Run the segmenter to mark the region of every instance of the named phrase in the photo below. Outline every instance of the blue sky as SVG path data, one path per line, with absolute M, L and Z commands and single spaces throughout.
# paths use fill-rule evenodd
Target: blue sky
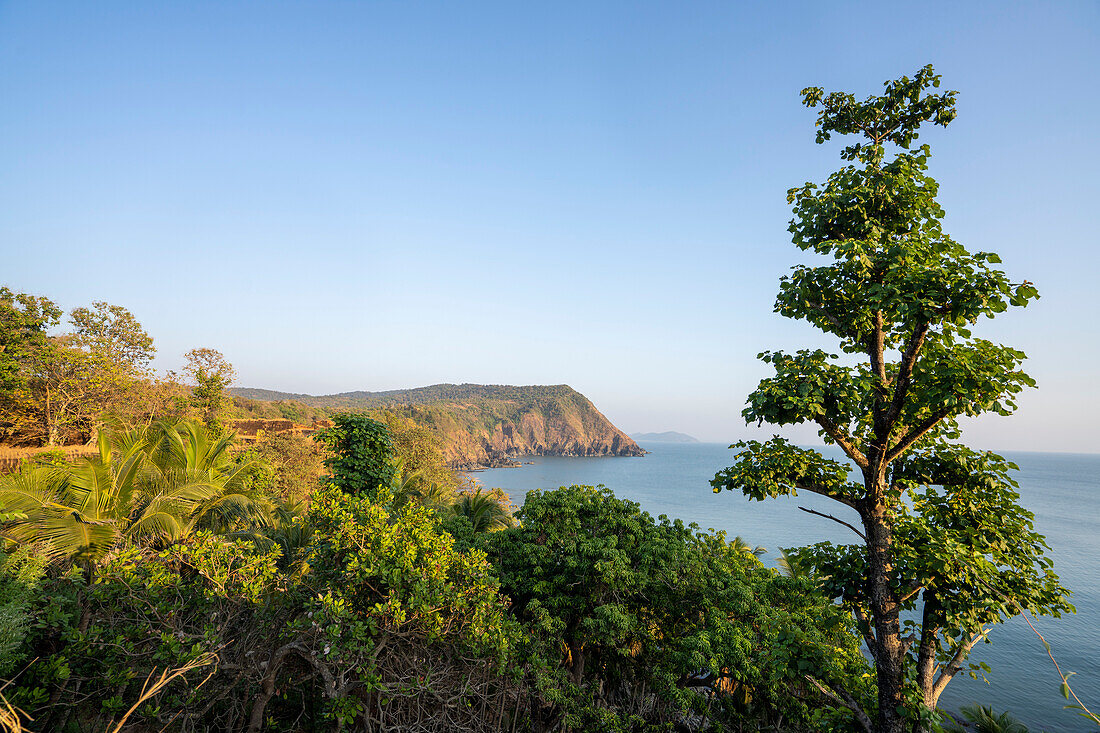
M 972 250 L 997 250 L 1012 277 L 1037 282 L 1043 299 L 981 327 L 980 334 L 1025 349 L 1041 389 L 1024 397 L 1016 417 L 978 420 L 969 433 L 981 447 L 1096 452 L 1100 395 L 1095 383 L 1100 352 L 1097 233 L 1100 4 L 930 3 L 545 3 L 71 3 L 0 3 L 0 285 L 50 296 L 67 309 L 101 299 L 129 307 L 157 340 L 159 368 L 177 368 L 192 346 L 217 347 L 238 367 L 239 384 L 313 393 L 408 387 L 440 382 L 569 383 L 627 431 L 676 429 L 721 442 L 756 433 L 738 417 L 745 397 L 764 372 L 753 356 L 763 350 L 829 344 L 804 325 L 771 314 L 779 276 L 802 255 L 788 242 L 786 190 L 837 168 L 839 146 L 813 144 L 813 113 L 800 106 L 798 91 L 809 84 L 870 95 L 885 81 L 932 62 L 959 96 L 959 117 L 948 129 L 927 132 L 949 233 Z

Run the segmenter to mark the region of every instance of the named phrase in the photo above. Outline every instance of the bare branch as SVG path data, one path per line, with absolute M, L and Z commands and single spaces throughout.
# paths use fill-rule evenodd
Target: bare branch
M 924 586 L 915 582 L 914 582 L 906 593 L 898 599 L 898 603 L 903 603 L 922 590 Z
M 1018 610 L 1020 615 L 1044 645 L 1045 649 L 1066 689 L 1074 699 L 1079 707 L 1092 719 L 1096 719 L 1097 715 L 1091 712 L 1081 701 L 1069 685 L 1067 676 L 1062 671 L 1060 666 L 1053 655 L 1049 644 L 1043 635 L 1037 630 L 1028 617 L 1024 608 L 1013 598 L 1007 596 L 995 587 L 985 581 L 979 581 L 1003 599 L 1013 604 Z
M 856 448 L 850 437 L 846 435 L 833 421 L 823 415 L 819 414 L 814 419 L 817 424 L 828 434 L 830 438 L 840 446 L 845 452 L 862 470 L 868 467 L 868 461 L 864 454 Z
M 806 491 L 818 494 L 839 502 L 857 511 L 862 513 L 856 502 L 843 496 L 840 496 L 823 487 L 810 484 L 802 484 L 791 481 L 791 485 L 797 490 Z
M 826 514 L 809 508 L 799 506 L 798 508 L 802 511 L 825 518 L 830 519 L 850 529 L 863 539 L 866 543 L 866 538 L 865 534 L 852 525 L 830 514 Z

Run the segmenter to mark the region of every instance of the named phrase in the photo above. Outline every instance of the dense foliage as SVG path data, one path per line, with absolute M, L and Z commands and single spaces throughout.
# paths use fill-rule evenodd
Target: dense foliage
M 532 404 L 543 401 L 580 396 L 577 392 L 567 385 L 536 385 L 528 386 L 461 384 L 439 384 L 419 388 L 373 392 L 359 391 L 323 396 L 314 396 L 244 388 L 232 390 L 234 394 L 241 397 L 263 400 L 286 400 L 297 401 L 310 406 L 347 410 L 367 410 L 405 406 L 423 406 L 443 402 L 477 403 L 485 400 L 514 402 L 522 404 Z
M 630 731 L 776 726 L 786 731 L 847 730 L 853 715 L 829 700 L 837 689 L 868 697 L 873 684 L 852 635 L 850 618 L 806 582 L 765 569 L 743 543 L 647 514 L 603 488 L 579 487 L 530 494 L 516 521 L 502 492 L 445 487 L 417 477 L 443 470 L 440 453 L 417 432 L 395 441 L 384 424 L 361 415 L 341 415 L 319 438 L 330 447 L 331 476 L 311 484 L 297 443 L 266 438 L 241 453 L 202 423 L 161 421 L 130 430 L 101 431 L 97 457 L 30 466 L 0 482 L 0 502 L 14 510 L 3 514 L 4 555 L 0 558 L 0 648 L 4 653 L 5 697 L 35 730 L 395 730 L 424 731 L 585 730 Z
M 61 446 L 94 441 L 99 428 L 116 423 L 131 427 L 160 418 L 208 417 L 208 426 L 218 431 L 219 409 L 205 415 L 217 390 L 208 378 L 210 371 L 204 371 L 193 389 L 179 383 L 171 372 L 164 378 L 155 377 L 149 364 L 156 351 L 153 341 L 133 314 L 125 308 L 97 300 L 89 307 L 76 307 L 69 313 L 68 330 L 61 332 L 63 311 L 50 299 L 0 288 L 0 442 L 18 446 Z M 217 354 L 213 350 L 199 349 L 191 354 Z M 221 377 L 231 368 L 222 358 Z
M 578 730 L 660 729 L 677 723 L 695 729 L 774 725 L 790 730 L 848 730 L 852 715 L 834 709 L 817 687 L 864 681 L 861 694 L 866 694 L 867 667 L 850 632 L 851 620 L 802 580 L 783 578 L 719 534 L 699 532 L 696 526 L 649 516 L 636 503 L 618 499 L 604 487 L 575 486 L 554 491 L 530 493 L 519 515 L 521 526 L 488 536 L 485 542 L 517 617 L 525 623 L 554 683 L 553 699 L 566 715 L 566 724 Z
M 317 438 L 329 448 L 331 454 L 325 463 L 333 475 L 328 480 L 331 485 L 345 492 L 375 497 L 388 488 L 395 478 L 396 470 L 393 460 L 393 447 L 390 433 L 384 424 L 364 415 L 355 413 L 342 413 L 334 416 L 334 426 L 318 433 Z

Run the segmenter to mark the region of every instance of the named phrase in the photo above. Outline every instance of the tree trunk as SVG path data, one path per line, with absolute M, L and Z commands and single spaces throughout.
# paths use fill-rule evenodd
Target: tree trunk
M 925 596 L 921 631 L 921 635 L 917 666 L 917 677 L 925 708 L 934 709 L 937 705 L 939 694 L 935 689 L 935 670 L 936 658 L 939 647 L 938 633 L 939 629 L 932 621 L 933 612 L 937 610 L 926 592 Z
M 571 641 L 569 644 L 571 667 L 570 672 L 570 676 L 573 682 L 578 685 L 582 684 L 585 665 L 585 657 L 582 643 L 578 641 Z
M 46 389 L 45 409 L 43 414 L 47 443 L 48 448 L 58 445 L 59 433 L 56 423 L 52 418 L 52 409 L 51 390 L 47 384 Z
M 871 614 L 876 638 L 876 648 L 871 650 L 876 666 L 878 690 L 878 712 L 875 733 L 904 733 L 905 720 L 903 691 L 905 648 L 901 635 L 898 600 L 890 585 L 892 570 L 892 528 L 885 504 L 878 500 L 863 517 L 868 549 L 868 576 Z M 869 494 L 876 498 L 884 495 L 885 487 L 880 478 Z

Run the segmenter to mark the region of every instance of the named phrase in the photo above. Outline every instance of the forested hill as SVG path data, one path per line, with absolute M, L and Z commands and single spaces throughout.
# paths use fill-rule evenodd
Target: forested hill
M 441 384 L 418 388 L 377 392 L 361 391 L 319 396 L 237 387 L 230 391 L 242 401 L 293 402 L 327 411 L 390 411 L 432 430 L 441 440 L 445 459 L 454 467 L 470 469 L 511 464 L 515 457 L 526 455 L 599 456 L 640 456 L 645 452 L 629 437 L 615 426 L 583 395 L 566 385 L 512 386 L 508 385 Z

